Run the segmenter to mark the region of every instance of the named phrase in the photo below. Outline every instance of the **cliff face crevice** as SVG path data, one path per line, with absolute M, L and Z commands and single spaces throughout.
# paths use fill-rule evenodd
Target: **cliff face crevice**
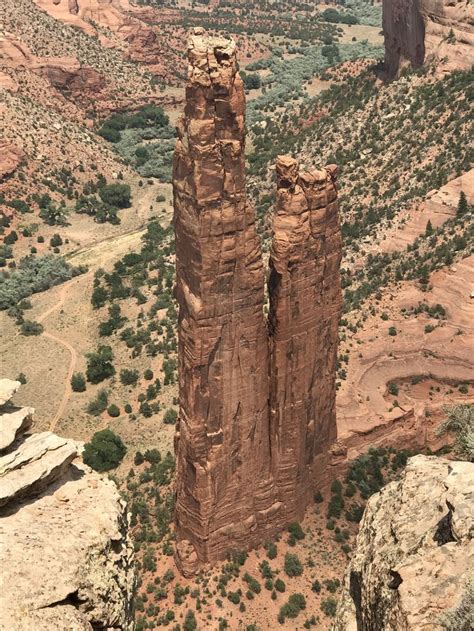
M 365 630 L 370 631 L 391 631 L 429 629 L 443 629 L 439 618 L 459 605 L 464 591 L 468 587 L 474 564 L 474 545 L 472 539 L 472 489 L 474 485 L 474 463 L 443 460 L 436 457 L 417 456 L 410 459 L 400 480 L 389 484 L 369 500 L 362 520 L 353 555 L 347 568 L 343 591 L 333 631 Z M 470 628 L 466 617 L 465 627 L 460 619 L 458 629 Z
M 405 64 L 410 64 L 414 69 L 428 62 L 435 61 L 440 64 L 443 71 L 459 69 L 469 69 L 474 61 L 474 5 L 466 0 L 383 0 L 383 27 L 385 42 L 385 70 L 388 81 L 394 79 Z
M 79 460 L 81 445 L 48 432 L 28 435 L 33 413 L 32 408 L 17 408 L 7 402 L 21 384 L 7 380 L 0 380 L 0 480 L 0 567 L 0 628 L 21 631 L 63 629 L 82 631 L 101 629 L 112 631 L 130 631 L 133 627 L 132 598 L 134 586 L 133 547 L 129 535 L 127 509 L 112 481 L 93 472 Z
M 179 349 L 180 418 L 175 441 L 177 456 L 177 500 L 176 504 L 177 562 L 184 574 L 192 574 L 199 562 L 216 561 L 233 549 L 254 547 L 304 513 L 309 496 L 316 454 L 325 452 L 335 436 L 334 400 L 335 354 L 340 304 L 339 262 L 341 252 L 334 169 L 297 175 L 299 188 L 283 195 L 285 174 L 280 178 L 279 209 L 275 217 L 273 249 L 269 290 L 271 298 L 270 337 L 264 314 L 264 269 L 254 211 L 247 200 L 245 186 L 245 94 L 237 68 L 235 44 L 227 39 L 208 37 L 199 31 L 190 39 L 185 113 L 179 124 L 174 163 L 174 187 Z M 306 200 L 305 231 L 295 261 L 285 260 L 281 245 L 287 237 L 284 216 L 291 220 L 297 195 Z M 304 373 L 304 386 L 294 393 L 289 386 L 297 370 Z M 304 306 L 301 292 L 312 291 L 312 309 Z M 295 398 L 292 414 L 281 402 L 286 396 Z M 310 353 L 297 357 L 301 344 L 311 347 Z M 294 366 L 283 357 L 290 352 L 296 353 Z M 307 326 L 311 322 L 304 341 L 298 328 Z M 294 420 L 299 411 L 305 412 L 293 429 Z M 280 170 L 291 159 L 279 159 Z M 291 434 L 291 445 L 280 447 Z M 276 272 L 281 273 L 281 282 L 276 282 Z

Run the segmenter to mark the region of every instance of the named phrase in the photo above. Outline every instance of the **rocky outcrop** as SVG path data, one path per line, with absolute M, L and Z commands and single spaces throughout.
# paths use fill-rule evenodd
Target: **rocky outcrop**
M 466 462 L 454 462 L 435 457 L 417 456 L 410 460 L 400 480 L 389 484 L 369 500 L 360 527 L 355 549 L 346 573 L 344 588 L 333 631 L 346 631 L 360 629 L 375 631 L 441 630 L 440 617 L 459 605 L 472 577 L 474 561 L 472 490 L 474 486 L 474 464 Z M 472 611 L 466 610 L 464 625 L 460 617 L 455 625 L 448 628 L 465 629 L 472 628 Z
M 113 482 L 91 471 L 78 457 L 82 445 L 47 432 L 25 436 L 31 422 L 32 408 L 16 408 L 6 400 L 19 383 L 2 380 L 0 386 L 2 405 L 0 409 L 0 435 L 5 446 L 0 454 L 0 611 L 0 628 L 18 631 L 65 629 L 88 631 L 99 628 L 114 631 L 132 629 L 131 600 L 134 586 L 133 549 L 128 535 L 126 507 Z
M 89 101 L 92 94 L 96 99 L 101 92 L 107 87 L 107 83 L 103 76 L 91 67 L 80 65 L 76 59 L 72 58 L 60 59 L 51 58 L 41 61 L 36 65 L 35 69 L 38 73 L 46 78 L 52 86 L 65 94 L 79 101 Z
M 25 156 L 23 150 L 19 147 L 13 144 L 5 142 L 0 140 L 0 182 L 13 174 L 21 163 Z
M 469 69 L 474 61 L 474 6 L 465 0 L 383 0 L 383 28 L 385 40 L 385 67 L 388 80 L 393 79 L 407 62 L 416 68 L 432 60 L 442 61 L 444 70 Z
M 179 369 L 180 415 L 176 438 L 177 464 L 177 501 L 176 505 L 177 561 L 184 574 L 192 574 L 200 562 L 220 560 L 229 550 L 256 546 L 303 513 L 309 497 L 318 454 L 325 452 L 335 435 L 334 401 L 335 353 L 341 300 L 339 278 L 340 245 L 334 168 L 298 175 L 296 162 L 281 157 L 278 169 L 296 170 L 294 189 L 283 192 L 284 175 L 280 177 L 280 200 L 276 216 L 271 283 L 271 347 L 264 315 L 264 269 L 253 209 L 246 198 L 244 154 L 245 132 L 245 99 L 242 81 L 237 71 L 235 44 L 231 40 L 208 37 L 198 30 L 190 42 L 185 114 L 179 124 L 174 163 L 174 191 L 177 276 L 176 294 L 179 304 Z M 313 302 L 304 306 L 300 292 L 310 292 Z M 293 387 L 297 370 L 305 372 L 301 384 Z M 306 203 L 306 210 L 298 206 L 297 196 Z M 292 427 L 301 410 L 304 416 Z M 301 345 L 308 345 L 308 352 L 301 352 Z M 299 484 L 309 484 L 304 490 L 298 490 Z
M 25 44 L 18 41 L 12 34 L 4 33 L 0 35 L 0 64 L 7 68 L 17 71 L 28 70 L 47 79 L 51 86 L 60 91 L 66 96 L 81 101 L 89 102 L 92 98 L 97 99 L 107 87 L 107 83 L 104 77 L 92 67 L 81 64 L 75 57 L 39 57 L 33 54 Z
M 274 217 L 269 286 L 270 305 L 269 320 L 271 358 L 270 367 L 270 408 L 272 447 L 276 479 L 287 523 L 296 517 L 301 519 L 312 494 L 312 485 L 319 456 L 325 457 L 336 437 L 335 388 L 338 330 L 342 301 L 339 272 L 342 250 L 336 187 L 336 166 L 330 166 L 323 170 L 299 171 L 298 161 L 286 156 L 280 156 L 276 164 L 277 184 L 277 197 Z

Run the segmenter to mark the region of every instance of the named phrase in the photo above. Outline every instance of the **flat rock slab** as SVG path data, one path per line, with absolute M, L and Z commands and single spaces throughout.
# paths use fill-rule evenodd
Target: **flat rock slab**
M 0 407 L 7 404 L 22 384 L 18 381 L 14 381 L 9 379 L 2 378 L 4 379 L 0 379 Z
M 26 407 L 14 411 L 10 413 L 6 413 L 0 416 L 0 452 L 5 450 L 13 444 L 20 434 L 22 434 L 31 426 L 34 409 Z
M 62 438 L 50 432 L 46 432 L 30 436 L 21 445 L 19 449 L 0 457 L 0 507 L 4 506 L 13 500 L 39 493 L 47 486 L 65 472 L 69 465 L 78 453 L 78 447 L 74 441 Z

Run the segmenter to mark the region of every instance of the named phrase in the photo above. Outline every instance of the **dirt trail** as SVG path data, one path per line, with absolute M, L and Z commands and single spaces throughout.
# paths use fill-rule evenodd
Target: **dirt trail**
M 73 346 L 63 339 L 45 330 L 42 335 L 64 347 L 70 355 L 70 361 L 63 396 L 56 412 L 50 424 L 49 430 L 54 431 L 58 422 L 62 416 L 67 405 L 72 392 L 71 383 L 71 379 L 74 372 L 77 361 L 77 353 Z M 71 286 L 83 281 L 91 275 L 92 271 L 78 277 L 64 284 L 61 288 L 58 302 L 51 307 L 37 318 L 38 323 L 42 323 L 53 313 L 59 310 L 64 306 L 68 290 Z

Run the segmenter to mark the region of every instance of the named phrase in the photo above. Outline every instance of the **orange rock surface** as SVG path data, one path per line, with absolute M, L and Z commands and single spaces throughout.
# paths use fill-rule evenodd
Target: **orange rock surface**
M 244 154 L 245 134 L 245 103 L 243 83 L 237 71 L 235 44 L 230 40 L 206 37 L 199 29 L 190 41 L 185 115 L 179 123 L 174 165 L 174 187 L 177 281 L 176 293 L 179 304 L 179 370 L 180 416 L 176 439 L 177 463 L 177 501 L 176 505 L 177 563 L 183 573 L 190 575 L 201 562 L 216 561 L 232 550 L 254 547 L 303 514 L 310 494 L 318 454 L 325 454 L 335 436 L 335 370 L 338 323 L 341 303 L 339 272 L 341 245 L 337 213 L 334 167 L 298 175 L 296 162 L 283 157 L 278 161 L 280 201 L 275 219 L 271 283 L 271 337 L 264 316 L 264 269 L 253 209 L 246 198 Z M 292 173 L 294 190 L 284 185 Z M 300 382 L 293 390 L 296 374 Z M 282 278 L 277 289 L 277 273 Z
M 277 485 L 287 523 L 296 518 L 302 519 L 306 507 L 312 496 L 312 481 L 316 475 L 315 466 L 319 456 L 325 456 L 336 437 L 335 393 L 338 329 L 342 303 L 339 274 L 342 244 L 338 218 L 338 204 L 335 184 L 336 166 L 330 166 L 323 170 L 299 172 L 297 160 L 281 155 L 277 162 L 277 199 L 274 220 L 269 284 L 270 306 L 269 320 L 271 357 L 270 370 L 270 395 L 272 450 Z

